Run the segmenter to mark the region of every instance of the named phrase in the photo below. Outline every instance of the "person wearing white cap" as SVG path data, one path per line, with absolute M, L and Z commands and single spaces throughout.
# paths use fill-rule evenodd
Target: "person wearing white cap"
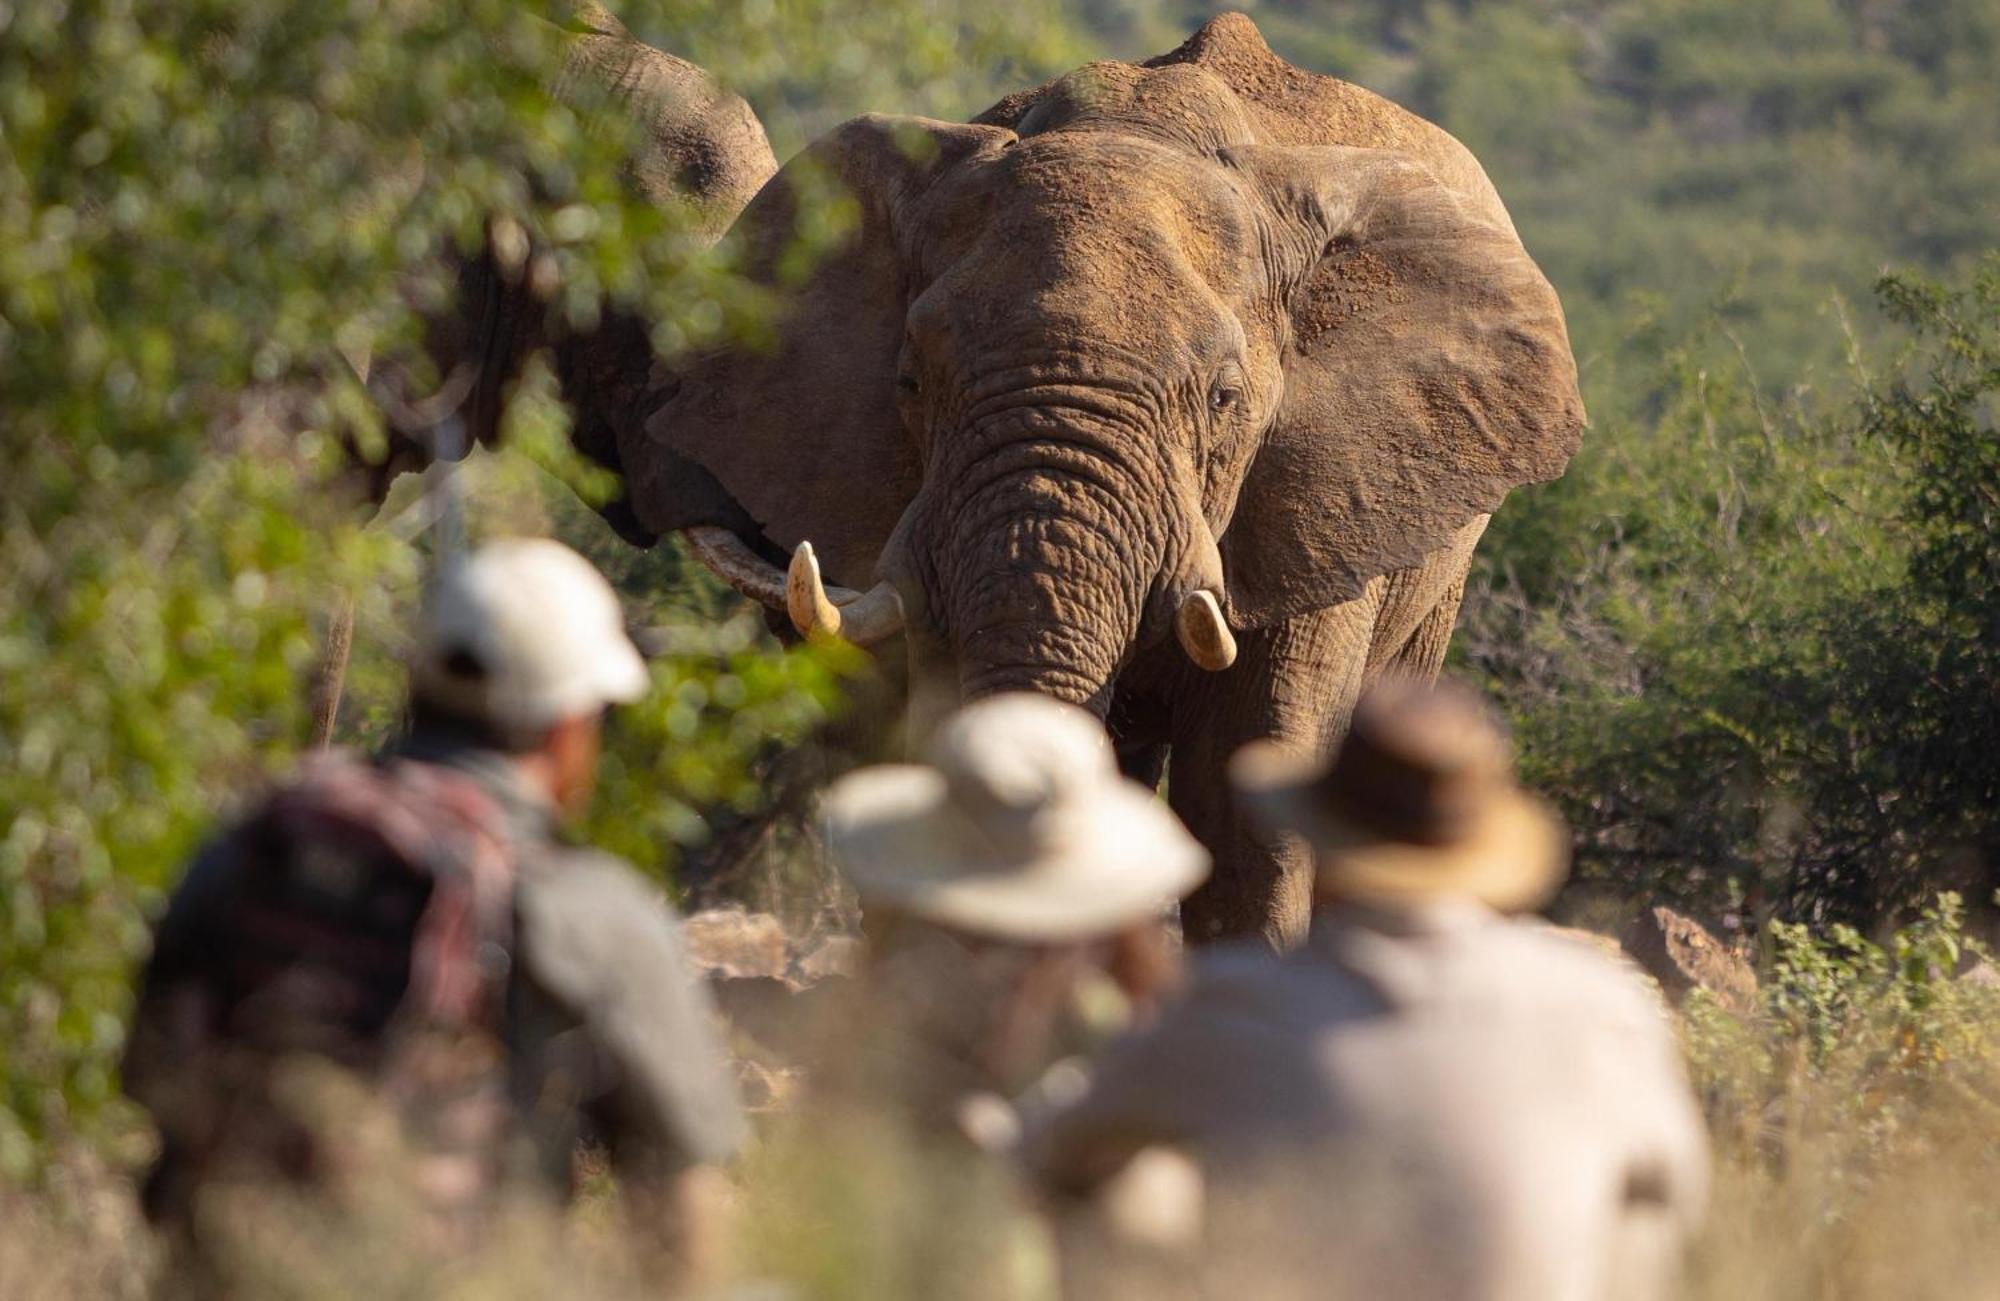
M 1046 1186 L 1075 1193 L 1100 1184 L 1140 1148 L 1167 1143 L 1191 1155 L 1209 1178 L 1204 1249 L 1190 1283 L 1269 1299 L 1409 1297 L 1410 1301 L 1596 1301 L 1670 1295 L 1676 1257 L 1703 1209 L 1707 1145 L 1664 1005 L 1635 970 L 1535 920 L 1510 917 L 1551 897 L 1567 869 L 1567 833 L 1553 812 L 1514 783 L 1510 750 L 1479 699 L 1463 689 L 1392 680 L 1365 692 L 1333 764 L 1260 745 L 1237 756 L 1231 778 L 1273 832 L 1303 836 L 1317 855 L 1318 914 L 1304 947 L 1286 957 L 1216 951 L 1154 1027 L 1108 1052 L 1088 1093 L 1029 1134 L 1026 1157 Z
M 686 1247 L 706 1170 L 738 1147 L 745 1128 L 706 990 L 694 980 L 676 917 L 658 892 L 622 861 L 560 842 L 559 824 L 585 805 L 595 781 L 602 722 L 611 707 L 640 699 L 650 682 L 609 584 L 584 557 L 550 539 L 518 539 L 484 545 L 442 571 L 426 594 L 410 654 L 410 731 L 373 759 L 333 752 L 308 763 L 202 851 L 173 897 L 145 975 L 124 1078 L 129 1092 L 155 1115 L 164 1154 L 149 1184 L 149 1210 L 168 1227 L 201 1222 L 195 1198 L 215 1178 L 266 1180 L 302 1164 L 254 1147 L 242 1117 L 279 1108 L 264 1066 L 308 1054 L 353 1072 L 396 1107 L 417 1160 L 416 1187 L 444 1242 L 467 1246 L 501 1194 L 568 1194 L 580 1145 L 608 1147 L 647 1242 L 672 1252 Z M 339 1169 L 341 1161 L 312 1159 L 304 1169 Z M 341 1141 L 323 1133 L 289 1147 Z
M 488 543 L 447 567 L 426 594 L 410 664 L 412 704 L 491 731 L 517 753 L 528 753 L 551 732 L 595 723 L 609 707 L 639 700 L 651 685 L 645 664 L 626 632 L 622 610 L 611 587 L 589 561 L 565 545 L 547 538 L 517 538 Z

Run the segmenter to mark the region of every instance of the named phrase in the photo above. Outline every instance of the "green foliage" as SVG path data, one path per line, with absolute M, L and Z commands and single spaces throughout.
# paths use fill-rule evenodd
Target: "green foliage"
M 663 347 L 759 327 L 763 305 L 722 253 L 705 253 L 678 216 L 638 202 L 619 175 L 635 127 L 584 86 L 552 99 L 569 7 L 561 2 L 377 0 L 55 0 L 0 6 L 0 436 L 8 478 L 0 534 L 0 1179 L 31 1173 L 62 1140 L 119 1132 L 113 1071 L 147 917 L 210 821 L 287 761 L 307 737 L 307 694 L 330 613 L 352 598 L 358 631 L 340 739 L 369 743 L 397 721 L 399 636 L 430 541 L 408 542 L 407 492 L 368 530 L 336 474 L 338 443 L 380 447 L 379 417 L 360 375 L 378 357 L 409 363 L 423 312 L 448 303 L 444 252 L 474 244 L 491 214 L 509 214 L 557 261 L 563 313 L 587 321 L 608 297 L 648 312 Z M 629 6 L 630 25 L 777 106 L 781 147 L 828 120 L 899 104 L 966 114 L 1072 52 L 1044 3 L 997 10 L 958 1 L 868 6 L 826 3 Z M 660 693 L 615 738 L 596 830 L 661 873 L 696 831 L 695 807 L 742 805 L 751 758 L 794 737 L 831 708 L 841 666 L 724 630 L 659 662 Z M 609 485 L 569 455 L 545 374 L 509 414 L 520 452 L 599 500 Z M 629 594 L 713 617 L 731 604 L 671 555 L 619 568 Z M 477 532 L 549 525 L 540 484 L 470 510 Z M 608 555 L 602 532 L 565 513 L 562 531 Z M 807 252 L 839 229 L 832 218 L 803 233 Z M 500 475 L 528 476 L 525 458 L 510 452 Z
M 75 458 L 33 443 L 10 464 L 16 475 L 0 545 L 0 659 L 0 823 L 0 1157 L 0 1174 L 17 1177 L 31 1167 L 41 1142 L 92 1116 L 113 1098 L 112 1063 L 121 1043 L 129 961 L 146 940 L 142 906 L 156 897 L 219 802 L 294 746 L 306 727 L 303 681 L 317 656 L 314 620 L 329 591 L 351 588 L 365 575 L 405 573 L 383 539 L 365 536 L 306 493 L 283 455 L 217 457 L 197 466 L 170 494 L 134 487 L 132 470 L 100 448 Z M 37 534 L 24 519 L 44 478 L 72 472 L 92 495 L 93 505 Z
M 594 815 L 583 832 L 589 841 L 664 876 L 679 849 L 705 844 L 716 812 L 754 813 L 768 802 L 765 774 L 771 757 L 802 742 L 831 717 L 840 701 L 844 673 L 860 669 L 861 652 L 802 648 L 786 653 L 774 652 L 755 612 L 743 611 L 719 626 L 683 619 L 673 631 L 673 649 L 658 661 L 653 695 L 616 718 L 603 766 Z
M 1915 921 L 1894 933 L 1887 947 L 1873 945 L 1851 927 L 1836 923 L 1818 938 L 1804 925 L 1773 920 L 1769 927 L 1772 952 L 1771 974 L 1763 989 L 1764 1010 L 1781 1039 L 1804 1047 L 1808 1068 L 1824 1072 L 1833 1066 L 1837 1055 L 1871 1038 L 1896 1045 L 1895 1054 L 1870 1058 L 1873 1069 L 1923 1074 L 1990 1049 L 1992 1032 L 1983 1015 L 1993 1002 L 1993 992 L 1985 986 L 1964 984 L 1955 979 L 1963 960 L 1990 960 L 1986 947 L 1964 933 L 1963 901 L 1947 891 L 1923 908 Z
M 1064 0 L 1031 0 L 1002 7 L 952 0 L 749 0 L 739 5 L 648 4 L 621 7 L 621 15 L 635 33 L 716 73 L 754 103 L 781 160 L 849 116 L 875 111 L 963 120 L 979 112 L 1006 94 L 1066 71 L 1099 53 L 1084 39 Z
M 1643 394 L 1650 418 L 1621 418 L 1600 431 L 1563 480 L 1500 516 L 1460 651 L 1514 709 L 1532 778 L 1557 794 L 1580 831 L 1579 871 L 1632 895 L 1666 891 L 1692 903 L 1822 911 L 1864 922 L 1944 886 L 1991 894 L 1997 769 L 1990 750 L 1996 574 L 1988 524 L 2000 486 L 1993 418 L 2000 340 L 1999 257 L 1954 292 L 1910 278 L 1884 281 L 1883 302 L 1910 333 L 1904 357 L 1882 377 L 1857 366 L 1855 393 L 1841 404 L 1808 394 L 1766 399 L 1744 360 L 1699 338 L 1673 348 Z

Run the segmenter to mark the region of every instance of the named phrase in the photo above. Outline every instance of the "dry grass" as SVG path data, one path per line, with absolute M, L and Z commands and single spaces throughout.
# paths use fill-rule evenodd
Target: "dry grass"
M 1717 1167 L 1711 1217 L 1691 1257 L 1687 1294 L 1694 1301 L 1971 1301 L 2000 1293 L 2000 991 L 1940 974 L 1941 960 L 1960 955 L 1955 919 L 1948 913 L 1882 951 L 1849 937 L 1817 942 L 1798 935 L 1780 954 L 1756 1015 L 1739 1020 L 1696 998 L 1685 1017 L 1691 1067 L 1711 1117 Z M 939 1301 L 943 1298 L 1052 1296 L 1053 1244 L 1004 1170 L 962 1151 L 926 1144 L 882 1115 L 825 1111 L 768 1116 L 764 1136 L 733 1173 L 734 1244 L 701 1297 Z M 222 1272 L 240 1295 L 288 1299 L 442 1297 L 479 1301 L 555 1296 L 606 1301 L 651 1294 L 626 1249 L 614 1193 L 599 1179 L 568 1215 L 519 1209 L 469 1259 L 430 1255 L 411 1231 L 420 1218 L 388 1161 L 383 1179 L 344 1190 L 337 1210 L 259 1193 L 221 1197 L 207 1210 L 222 1247 Z M 125 1180 L 77 1154 L 36 1194 L 0 1192 L 0 1298 L 139 1298 L 156 1261 Z
M 1690 1296 L 1709 1301 L 1937 1301 L 2000 1297 L 2000 1059 L 1988 1054 L 1972 1061 L 1935 1062 L 1915 1071 L 1909 1041 L 1892 1042 L 1863 1033 L 1842 1048 L 1839 1067 L 1815 1071 L 1796 1053 L 1774 1065 L 1791 1078 L 1745 1110 L 1740 1097 L 1724 1105 L 1715 1122 L 1717 1165 L 1711 1215 L 1692 1262 Z

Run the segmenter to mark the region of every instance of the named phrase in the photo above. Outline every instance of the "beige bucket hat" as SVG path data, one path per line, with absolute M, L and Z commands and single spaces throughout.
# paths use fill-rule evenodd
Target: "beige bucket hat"
M 852 773 L 829 788 L 822 805 L 830 851 L 863 900 L 971 932 L 1027 942 L 1060 942 L 1110 933 L 1165 908 L 1207 877 L 1209 855 L 1151 792 L 1119 775 L 1107 736 L 1096 719 L 1081 709 L 1038 695 L 1008 694 L 976 702 L 947 719 L 927 748 L 924 765 L 883 765 Z
M 1267 741 L 1248 746 L 1233 758 L 1230 776 L 1242 799 L 1268 828 L 1300 834 L 1315 849 L 1320 892 L 1342 898 L 1394 902 L 1453 895 L 1476 898 L 1501 911 L 1527 911 L 1549 900 L 1566 874 L 1569 858 L 1568 830 L 1553 810 L 1515 784 L 1511 748 L 1482 700 L 1464 687 L 1391 680 L 1368 690 L 1357 704 L 1346 739 L 1330 766 Z

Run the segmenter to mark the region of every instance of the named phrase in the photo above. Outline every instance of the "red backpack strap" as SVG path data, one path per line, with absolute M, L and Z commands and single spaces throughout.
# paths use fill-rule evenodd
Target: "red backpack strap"
M 428 823 L 427 866 L 435 881 L 431 899 L 418 923 L 405 1013 L 436 1025 L 493 1024 L 501 1011 L 504 979 L 512 946 L 517 853 L 506 812 L 473 776 L 446 766 L 396 758 L 379 767 L 411 811 L 423 813 Z

